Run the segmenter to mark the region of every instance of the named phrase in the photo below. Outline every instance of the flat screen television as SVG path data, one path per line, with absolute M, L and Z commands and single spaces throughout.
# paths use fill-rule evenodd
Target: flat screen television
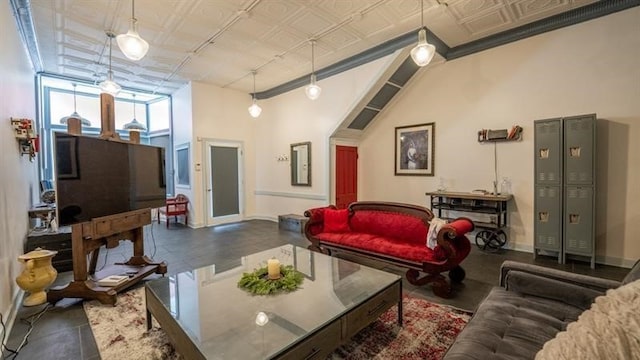
M 164 206 L 166 196 L 165 161 L 164 148 L 123 142 L 105 140 L 94 137 L 74 135 L 63 133 L 54 133 L 55 153 L 55 177 L 57 218 L 60 226 L 89 221 L 94 218 L 146 208 L 155 208 Z

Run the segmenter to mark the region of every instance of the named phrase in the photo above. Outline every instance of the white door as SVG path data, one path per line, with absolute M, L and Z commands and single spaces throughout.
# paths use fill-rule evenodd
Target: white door
M 205 146 L 206 160 L 205 198 L 207 199 L 206 204 L 207 226 L 216 225 L 226 223 L 243 221 L 243 156 L 242 143 L 230 141 L 208 141 Z

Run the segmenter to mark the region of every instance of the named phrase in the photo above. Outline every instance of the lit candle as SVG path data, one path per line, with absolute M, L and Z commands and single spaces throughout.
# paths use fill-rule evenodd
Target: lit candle
M 267 265 L 268 275 L 269 279 L 276 279 L 280 277 L 280 261 L 274 258 L 273 259 L 269 259 Z

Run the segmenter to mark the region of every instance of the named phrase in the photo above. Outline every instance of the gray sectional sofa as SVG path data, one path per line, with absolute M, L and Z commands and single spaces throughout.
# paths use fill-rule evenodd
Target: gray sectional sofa
M 487 297 L 480 305 L 470 321 L 444 356 L 444 360 L 534 359 L 545 343 L 555 337 L 557 333 L 566 329 L 568 324 L 577 320 L 579 315 L 590 308 L 596 297 L 604 295 L 606 291 L 634 281 L 640 277 L 640 261 L 636 263 L 622 282 L 588 276 L 512 261 L 507 261 L 502 264 L 500 279 L 500 286 L 493 289 Z

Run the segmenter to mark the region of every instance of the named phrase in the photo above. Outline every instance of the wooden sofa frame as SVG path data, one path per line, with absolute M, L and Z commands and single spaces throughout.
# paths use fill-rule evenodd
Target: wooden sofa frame
M 372 259 L 402 267 L 407 268 L 406 275 L 407 280 L 413 285 L 420 286 L 431 283 L 433 291 L 436 295 L 445 298 L 451 297 L 452 291 L 451 285 L 441 273 L 447 271 L 451 282 L 458 283 L 462 282 L 467 274 L 459 264 L 462 259 L 457 262 L 459 247 L 454 243 L 460 241 L 470 242 L 464 234 L 458 234 L 457 230 L 448 224 L 441 228 L 437 236 L 437 243 L 446 256 L 444 260 L 436 262 L 417 262 L 339 244 L 327 242 L 317 238 L 313 234 L 317 232 L 319 226 L 323 226 L 324 219 L 323 215 L 324 209 L 337 209 L 332 204 L 326 207 L 310 209 L 303 214 L 310 219 L 305 226 L 305 235 L 310 242 L 308 249 L 330 255 L 342 252 L 348 254 Z M 419 218 L 427 227 L 434 216 L 430 210 L 424 207 L 414 205 L 388 202 L 361 201 L 352 203 L 348 206 L 350 217 L 355 211 L 368 210 L 400 213 Z M 473 222 L 466 218 L 458 218 L 468 220 L 472 225 L 471 232 L 473 229 Z M 427 273 L 423 277 L 419 277 L 421 272 Z

